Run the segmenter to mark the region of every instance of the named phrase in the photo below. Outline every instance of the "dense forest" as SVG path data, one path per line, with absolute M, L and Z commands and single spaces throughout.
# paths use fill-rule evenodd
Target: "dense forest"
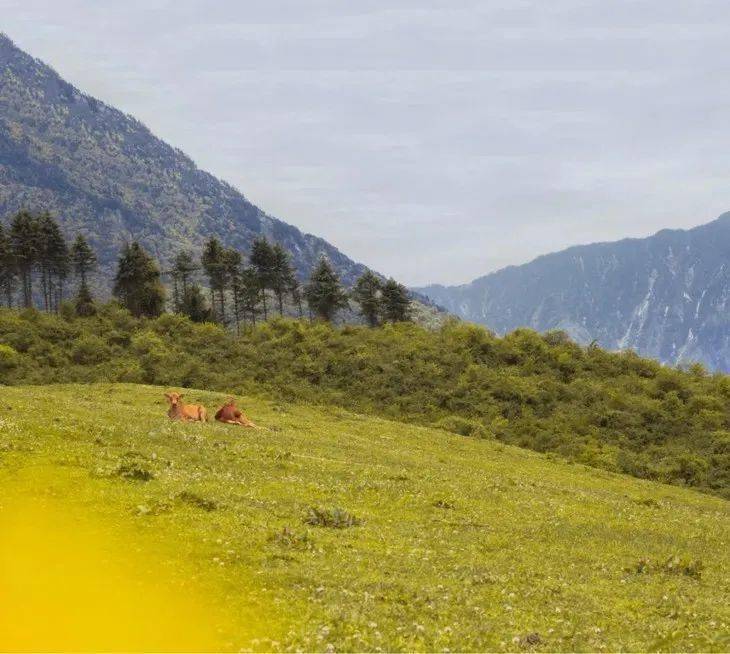
M 542 335 L 523 328 L 499 339 L 484 328 L 454 321 L 434 331 L 409 323 L 389 323 L 375 329 L 364 326 L 335 326 L 326 322 L 276 318 L 244 329 L 239 337 L 229 328 L 212 323 L 196 323 L 185 316 L 166 313 L 156 318 L 136 317 L 116 302 L 96 306 L 92 316 L 78 316 L 71 304 L 62 304 L 57 314 L 35 310 L 0 310 L 0 382 L 7 384 L 41 384 L 76 381 L 124 381 L 247 393 L 265 392 L 277 396 L 284 405 L 293 400 L 344 407 L 355 411 L 425 425 L 433 425 L 470 437 L 495 439 L 615 472 L 692 487 L 730 497 L 730 377 L 708 374 L 700 364 L 680 371 L 629 353 L 609 353 L 599 348 L 578 346 L 559 331 Z

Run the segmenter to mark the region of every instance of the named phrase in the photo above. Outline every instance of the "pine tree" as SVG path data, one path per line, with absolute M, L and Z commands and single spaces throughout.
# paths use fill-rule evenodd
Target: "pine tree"
M 402 322 L 410 320 L 410 307 L 411 301 L 407 289 L 402 285 L 391 278 L 383 285 L 382 292 L 382 298 L 383 316 L 384 320 L 391 322 Z
M 192 322 L 206 322 L 211 320 L 211 311 L 207 304 L 203 293 L 199 285 L 195 283 L 188 283 L 180 300 L 180 306 L 177 312 L 188 317 Z
M 328 260 L 323 256 L 312 271 L 309 282 L 305 288 L 304 292 L 307 303 L 311 311 L 316 317 L 328 321 L 332 321 L 338 310 L 348 306 L 347 295 L 341 285 L 338 277 Z
M 292 300 L 298 311 L 298 316 L 301 320 L 303 316 L 302 299 L 302 287 L 295 274 L 293 274 L 291 280 L 288 290 L 291 296 Z
M 83 317 L 93 316 L 96 312 L 96 308 L 93 297 L 88 286 L 86 281 L 82 280 L 74 300 L 74 307 L 76 315 Z
M 97 262 L 97 258 L 94 252 L 83 235 L 79 234 L 72 245 L 71 250 L 71 262 L 75 273 L 82 284 L 88 282 L 88 275 L 96 266 Z
M 227 266 L 226 257 L 226 251 L 217 238 L 213 237 L 206 244 L 201 259 L 202 266 L 205 271 L 209 281 L 211 296 L 211 308 L 216 319 L 220 323 L 225 324 L 226 319 L 225 312 L 225 292 L 228 281 L 226 271 Z M 218 299 L 217 308 L 215 298 L 217 294 Z
M 84 237 L 79 234 L 72 245 L 70 253 L 70 260 L 75 274 L 79 281 L 79 287 L 74 302 L 77 315 L 82 316 L 87 316 L 92 315 L 96 312 L 93 297 L 88 286 L 88 274 L 96 267 L 97 259 L 95 254 Z
M 244 317 L 248 316 L 253 327 L 256 323 L 256 317 L 259 313 L 259 308 L 261 301 L 261 289 L 259 283 L 259 276 L 255 269 L 251 267 L 247 267 L 240 272 L 239 279 L 241 298 L 241 306 Z
M 234 249 L 228 249 L 224 251 L 225 273 L 231 289 L 233 304 L 233 313 L 237 334 L 240 334 L 240 323 L 242 315 L 241 294 L 242 296 L 241 279 L 240 280 L 242 258 L 240 253 Z
M 279 311 L 280 315 L 283 315 L 283 298 L 286 292 L 291 289 L 292 285 L 295 280 L 295 273 L 290 261 L 291 258 L 288 252 L 279 244 L 275 244 L 271 251 L 272 266 L 271 269 L 271 286 L 277 298 Z
M 352 296 L 355 301 L 360 307 L 360 312 L 366 320 L 369 326 L 374 327 L 379 324 L 380 315 L 382 307 L 381 292 L 382 294 L 382 285 L 380 279 L 368 269 L 356 282 L 352 291 Z
M 36 218 L 26 210 L 21 210 L 12 219 L 10 229 L 10 245 L 15 261 L 21 284 L 21 291 L 22 305 L 27 308 L 33 307 L 33 270 L 38 260 L 39 253 L 38 222 Z
M 163 311 L 165 299 L 165 293 L 160 280 L 160 271 L 158 265 L 150 255 L 142 249 L 138 242 L 125 245 L 120 256 L 113 290 L 114 294 L 130 312 L 137 317 L 143 316 L 152 317 L 159 316 Z
M 2 297 L 7 307 L 11 309 L 13 302 L 13 296 L 15 289 L 17 278 L 17 273 L 15 259 L 11 247 L 10 240 L 2 225 L 0 223 L 0 297 Z
M 267 289 L 272 288 L 274 260 L 273 250 L 266 237 L 260 237 L 253 242 L 250 257 L 250 261 L 257 274 L 261 297 L 264 319 L 268 319 L 268 315 L 266 299 L 266 293 Z
M 181 251 L 175 258 L 171 273 L 173 281 L 173 304 L 175 312 L 185 314 L 181 306 L 186 303 L 193 273 L 197 268 L 192 253 L 188 251 Z
M 38 228 L 38 258 L 37 262 L 40 274 L 45 310 L 50 311 L 57 311 L 63 298 L 65 282 L 70 271 L 70 256 L 68 246 L 58 223 L 47 211 L 37 218 Z

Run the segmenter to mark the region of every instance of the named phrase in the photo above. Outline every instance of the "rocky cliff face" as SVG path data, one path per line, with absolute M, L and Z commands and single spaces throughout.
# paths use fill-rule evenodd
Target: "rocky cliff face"
M 715 370 L 730 371 L 730 212 L 710 223 L 690 230 L 664 230 L 651 237 L 575 247 L 541 257 L 525 265 L 509 267 L 462 286 L 448 287 L 433 285 L 418 290 L 446 309 L 466 319 L 484 324 L 500 334 L 524 325 L 542 331 L 561 328 L 582 344 L 594 341 L 609 349 L 631 348 L 642 354 L 674 365 L 698 360 Z
M 255 237 L 262 234 L 282 244 L 292 253 L 295 266 L 303 277 L 323 252 L 329 257 L 347 284 L 364 270 L 327 242 L 271 217 L 245 199 L 236 189 L 201 170 L 181 152 L 161 141 L 137 120 L 77 90 L 47 66 L 17 48 L 6 36 L 0 34 L 0 220 L 23 207 L 33 210 L 50 210 L 69 233 L 83 232 L 100 255 L 103 286 L 108 283 L 121 244 L 135 237 L 166 265 L 183 246 L 198 251 L 205 239 L 213 235 L 246 252 Z

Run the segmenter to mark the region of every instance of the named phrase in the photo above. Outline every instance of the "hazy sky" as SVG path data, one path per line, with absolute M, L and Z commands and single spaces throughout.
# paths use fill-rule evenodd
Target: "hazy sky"
M 497 268 L 575 243 L 646 235 L 664 227 L 688 227 L 706 222 L 730 208 L 730 2 L 726 0 L 504 0 L 466 1 L 355 0 L 0 0 L 0 30 L 83 90 L 137 117 L 158 135 L 187 153 L 203 168 L 233 184 L 267 212 L 329 240 L 352 257 L 410 284 L 463 282 Z

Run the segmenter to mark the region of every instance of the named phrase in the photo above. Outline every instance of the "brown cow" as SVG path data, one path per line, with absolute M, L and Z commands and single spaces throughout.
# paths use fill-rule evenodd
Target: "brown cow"
M 170 405 L 168 412 L 168 417 L 174 420 L 189 421 L 199 421 L 203 422 L 208 420 L 207 412 L 204 406 L 195 404 L 182 404 L 180 401 L 184 395 L 174 392 L 164 394 Z
M 216 420 L 228 424 L 234 424 L 257 429 L 258 427 L 242 412 L 236 408 L 234 398 L 228 398 L 225 404 L 216 412 L 215 417 Z

